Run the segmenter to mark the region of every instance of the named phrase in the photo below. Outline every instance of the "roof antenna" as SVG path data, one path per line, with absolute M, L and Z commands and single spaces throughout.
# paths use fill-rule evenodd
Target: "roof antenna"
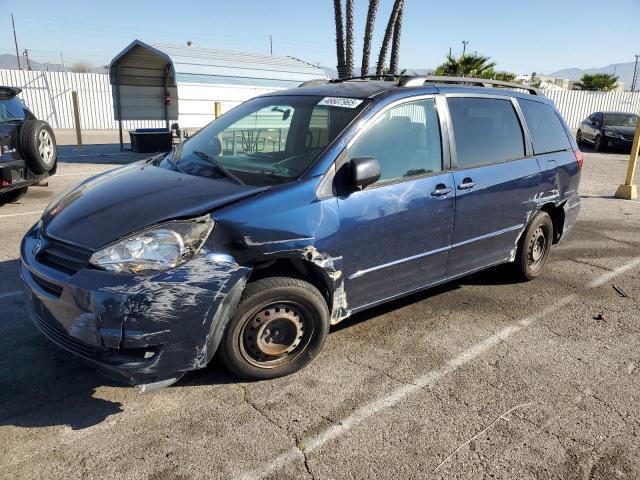
M 193 43 L 190 39 L 188 42 L 187 40 L 187 46 L 190 47 L 194 44 Z

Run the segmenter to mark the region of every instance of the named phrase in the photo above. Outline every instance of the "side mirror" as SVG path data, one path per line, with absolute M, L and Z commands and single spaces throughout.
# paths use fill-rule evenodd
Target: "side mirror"
M 222 145 L 220 140 L 216 135 L 210 142 L 211 149 L 210 150 L 210 154 L 215 157 L 219 156 L 222 152 Z
M 365 157 L 358 157 L 350 160 L 350 166 L 351 182 L 353 186 L 359 189 L 363 189 L 379 180 L 381 173 L 380 163 L 373 157 L 367 156 Z

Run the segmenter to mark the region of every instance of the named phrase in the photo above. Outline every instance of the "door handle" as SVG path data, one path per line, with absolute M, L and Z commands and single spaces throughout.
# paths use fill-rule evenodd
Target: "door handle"
M 431 195 L 437 197 L 441 197 L 445 196 L 450 193 L 452 189 L 444 184 L 437 184 L 435 188 L 431 193 Z
M 458 189 L 463 190 L 470 189 L 474 187 L 475 186 L 475 182 L 469 177 L 465 177 L 462 182 L 462 183 L 458 185 Z

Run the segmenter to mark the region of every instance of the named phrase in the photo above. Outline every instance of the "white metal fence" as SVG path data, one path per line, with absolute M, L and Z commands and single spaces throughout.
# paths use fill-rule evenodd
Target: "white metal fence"
M 578 127 L 578 124 L 592 113 L 598 111 L 616 111 L 640 114 L 640 92 L 597 92 L 565 90 L 544 91 L 546 96 L 552 100 L 570 127 L 574 128 Z
M 108 74 L 25 71 L 0 69 L 0 85 L 21 87 L 23 91 L 20 96 L 34 113 L 40 118 L 48 121 L 54 128 L 67 129 L 74 128 L 71 98 L 71 91 L 78 91 L 81 125 L 82 129 L 117 129 L 118 125 L 114 118 L 113 100 Z M 596 92 L 555 90 L 544 92 L 554 102 L 571 128 L 577 127 L 580 121 L 595 111 L 620 111 L 640 114 L 640 92 Z M 164 127 L 164 121 L 124 121 L 122 126 L 126 129 L 150 127 Z
M 74 129 L 74 121 L 71 92 L 76 91 L 78 95 L 81 129 L 117 129 L 118 125 L 114 118 L 113 102 L 111 88 L 107 74 L 51 72 L 0 69 L 0 85 L 19 87 L 23 89 L 20 97 L 39 119 L 46 120 L 53 128 L 62 129 Z M 123 127 L 127 129 L 151 127 L 164 127 L 164 121 L 123 121 Z

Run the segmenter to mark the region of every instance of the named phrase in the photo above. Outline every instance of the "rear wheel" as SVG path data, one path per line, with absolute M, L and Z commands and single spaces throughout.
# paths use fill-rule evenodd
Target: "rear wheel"
M 329 328 L 329 313 L 325 299 L 316 287 L 300 279 L 284 277 L 272 277 L 258 280 L 247 285 L 242 298 L 228 327 L 220 347 L 220 355 L 223 362 L 229 370 L 241 377 L 252 379 L 267 379 L 287 375 L 304 367 L 316 356 L 324 344 Z
M 0 193 L 0 205 L 8 203 L 12 203 L 16 201 L 26 194 L 28 190 L 28 187 L 21 187 L 23 188 L 18 188 L 5 193 Z
M 531 221 L 524 234 L 520 242 L 516 256 L 514 267 L 518 276 L 524 280 L 531 280 L 537 277 L 541 274 L 548 259 L 553 241 L 553 222 L 547 212 L 539 211 Z

